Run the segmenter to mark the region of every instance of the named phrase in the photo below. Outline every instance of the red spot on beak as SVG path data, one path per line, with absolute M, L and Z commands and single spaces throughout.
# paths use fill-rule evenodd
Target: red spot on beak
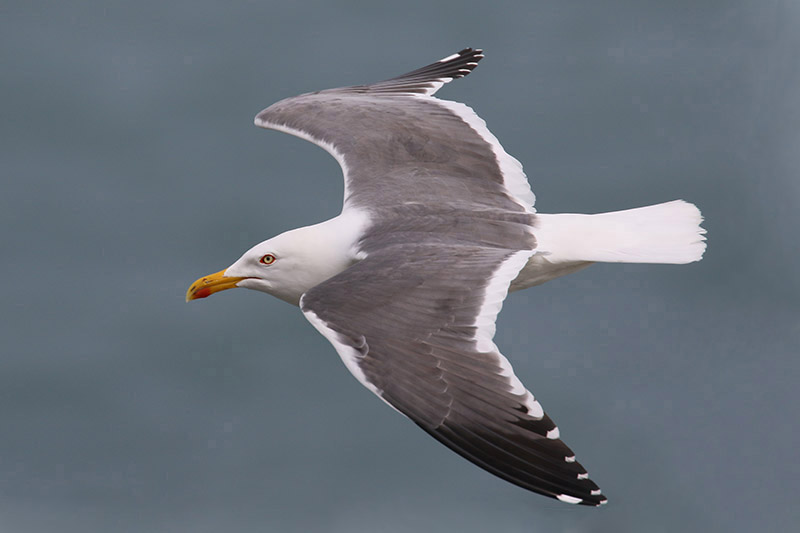
M 194 293 L 193 298 L 196 299 L 206 298 L 212 294 L 212 292 L 209 288 L 205 287 L 199 289 Z

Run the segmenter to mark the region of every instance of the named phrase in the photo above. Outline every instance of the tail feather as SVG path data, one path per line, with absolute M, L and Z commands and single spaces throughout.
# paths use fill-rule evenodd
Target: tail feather
M 684 264 L 700 260 L 706 248 L 705 231 L 700 225 L 703 218 L 697 207 L 682 200 L 628 210 L 590 215 L 578 214 L 538 214 L 535 232 L 539 249 L 550 263 L 583 261 L 602 262 L 653 263 Z

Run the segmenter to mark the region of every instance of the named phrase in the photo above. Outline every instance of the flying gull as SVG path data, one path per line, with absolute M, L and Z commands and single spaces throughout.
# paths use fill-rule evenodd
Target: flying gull
M 329 221 L 289 231 L 252 247 L 226 270 L 198 279 L 187 292 L 187 300 L 201 299 L 224 289 L 242 287 L 262 291 L 298 306 L 314 327 L 331 342 L 348 369 L 363 385 L 449 448 L 482 468 L 520 487 L 569 503 L 596 506 L 607 500 L 560 436 L 559 429 L 516 375 L 493 341 L 496 318 L 508 293 L 534 286 L 598 262 L 683 264 L 700 260 L 705 249 L 701 214 L 695 206 L 681 200 L 630 210 L 598 214 L 539 214 L 533 207 L 535 199 L 520 163 L 510 156 L 469 106 L 433 97 L 444 84 L 469 74 L 483 57 L 482 50 L 468 48 L 425 67 L 374 84 L 324 90 L 282 100 L 256 115 L 255 125 L 304 138 L 327 150 L 342 166 L 345 187 L 342 213 Z

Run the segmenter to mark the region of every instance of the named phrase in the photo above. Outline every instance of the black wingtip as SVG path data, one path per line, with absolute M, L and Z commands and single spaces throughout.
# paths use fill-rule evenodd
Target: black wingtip
M 432 95 L 444 84 L 450 81 L 464 77 L 469 74 L 477 67 L 478 63 L 484 56 L 482 49 L 465 48 L 458 52 L 443 58 L 436 62 L 404 74 L 376 83 L 364 86 L 360 86 L 344 89 L 349 91 L 367 92 L 374 94 L 419 94 Z
M 398 77 L 398 78 L 427 77 L 432 79 L 441 78 L 447 78 L 456 79 L 464 77 L 473 71 L 477 66 L 479 61 L 484 58 L 483 49 L 465 48 L 456 53 L 441 59 L 436 62 L 421 68 Z
M 464 48 L 457 53 L 439 60 L 438 66 L 447 67 L 447 71 L 450 75 L 446 77 L 458 78 L 464 77 L 474 70 L 480 60 L 485 57 L 482 49 Z M 432 64 L 431 67 L 437 64 Z

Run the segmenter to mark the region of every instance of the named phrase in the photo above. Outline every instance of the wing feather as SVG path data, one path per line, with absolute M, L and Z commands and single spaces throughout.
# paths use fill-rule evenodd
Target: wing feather
M 255 118 L 255 125 L 294 135 L 319 145 L 334 156 L 342 168 L 345 181 L 345 207 L 377 208 L 413 203 L 475 209 L 500 209 L 511 212 L 533 213 L 534 197 L 520 163 L 508 154 L 474 111 L 462 104 L 431 97 L 445 83 L 469 74 L 483 56 L 482 51 L 466 48 L 458 53 L 406 74 L 371 84 L 325 90 L 284 99 L 261 111 Z
M 581 464 L 574 460 L 574 453 L 558 436 L 556 425 L 543 413 L 531 395 L 519 382 L 506 359 L 491 344 L 491 352 L 478 350 L 480 336 L 493 337 L 494 322 L 510 282 L 532 252 L 470 246 L 429 245 L 424 242 L 373 249 L 363 261 L 305 293 L 300 306 L 337 349 L 347 365 L 367 387 L 438 440 L 478 466 L 502 478 L 535 492 L 565 501 L 597 506 L 607 501 Z

